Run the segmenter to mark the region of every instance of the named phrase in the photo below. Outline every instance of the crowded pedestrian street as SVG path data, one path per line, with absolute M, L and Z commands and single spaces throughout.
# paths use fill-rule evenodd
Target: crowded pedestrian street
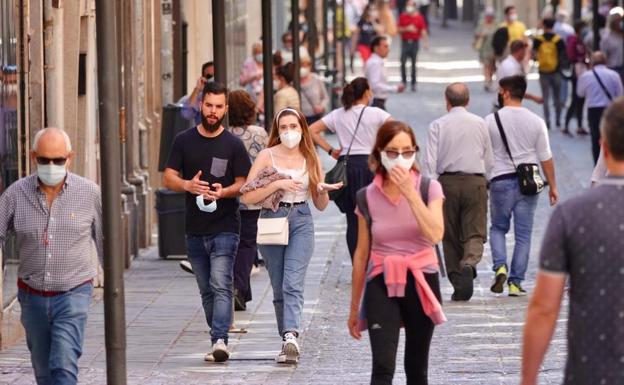
M 301 332 L 299 339 L 301 356 L 297 365 L 279 365 L 274 360 L 278 353 L 272 287 L 265 267 L 254 268 L 251 278 L 252 300 L 246 303 L 246 311 L 235 311 L 228 347 L 230 355 L 228 362 L 204 362 L 204 356 L 212 345 L 195 277 L 179 268 L 180 257 L 161 259 L 156 245 L 142 249 L 125 274 L 127 376 L 129 384 L 162 385 L 222 384 L 273 385 L 368 384 L 371 376 L 371 350 L 367 336 L 358 341 L 350 337 L 347 325 L 352 283 L 352 264 L 345 238 L 346 220 L 331 201 L 324 214 L 313 208 L 315 243 L 305 280 Z M 547 193 L 539 196 L 533 228 L 529 265 L 523 286 L 530 296 L 516 297 L 492 293 L 490 287 L 494 277 L 490 244 L 486 241 L 482 261 L 477 265 L 471 301 L 451 301 L 453 287 L 445 276 L 440 278 L 443 308 L 447 321 L 435 329 L 429 355 L 429 384 L 494 385 L 519 384 L 521 375 L 523 330 L 528 304 L 535 285 L 541 241 L 554 208 L 549 205 Z M 385 108 L 394 119 L 407 123 L 413 128 L 420 151 L 416 158 L 422 160 L 429 124 L 447 112 L 444 92 L 447 85 L 454 82 L 466 82 L 470 91 L 469 111 L 481 117 L 491 114 L 496 93 L 485 91 L 481 67 L 472 46 L 474 25 L 450 20 L 447 29 L 436 22 L 431 25 L 428 49 L 421 49 L 418 61 L 418 83 L 415 92 L 409 89 L 388 98 Z M 589 136 L 567 135 L 552 128 L 548 133 L 557 175 L 559 199 L 564 201 L 588 189 L 594 166 Z M 103 290 L 96 287 L 85 330 L 83 352 L 79 362 L 79 384 L 106 384 L 106 358 Z M 569 303 L 565 293 L 551 346 L 540 369 L 540 384 L 562 384 L 567 353 L 565 334 Z M 25 385 L 34 383 L 29 351 L 23 338 L 0 352 L 0 384 Z M 385 65 L 389 83 L 400 84 L 400 40 L 392 39 Z M 404 338 L 400 338 L 394 383 L 405 383 Z M 535 68 L 528 76 L 528 92 L 540 94 L 540 86 Z M 319 152 L 324 171 L 330 170 L 336 162 L 324 150 Z M 4 321 L 19 323 L 20 307 L 16 304 L 4 317 Z M 364 74 L 363 62 L 357 58 L 347 80 Z M 326 132 L 323 137 L 335 148 L 339 148 L 336 135 Z M 541 116 L 542 106 L 526 101 L 523 105 Z M 507 235 L 508 248 L 514 247 L 513 236 Z

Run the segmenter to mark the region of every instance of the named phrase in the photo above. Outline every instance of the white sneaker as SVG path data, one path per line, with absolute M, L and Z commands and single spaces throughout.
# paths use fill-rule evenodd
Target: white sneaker
M 214 356 L 213 356 L 212 352 L 210 352 L 206 354 L 204 358 L 204 361 L 209 362 L 215 362 Z
M 284 336 L 284 341 L 282 350 L 285 355 L 285 363 L 290 364 L 296 364 L 298 361 L 300 353 L 296 335 L 290 332 L 286 332 Z
M 284 351 L 284 347 L 282 344 L 282 349 L 275 359 L 276 363 L 281 364 L 285 364 L 286 362 L 286 355 Z
M 212 355 L 215 363 L 216 362 L 224 362 L 228 360 L 230 355 L 228 351 L 227 346 L 224 341 L 223 339 L 219 339 L 213 344 L 212 349 Z
M 191 274 L 194 274 L 191 263 L 187 260 L 184 260 L 179 262 L 180 268 L 185 271 Z

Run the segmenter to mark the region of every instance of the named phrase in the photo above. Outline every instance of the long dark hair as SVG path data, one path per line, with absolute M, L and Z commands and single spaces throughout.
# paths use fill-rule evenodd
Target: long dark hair
M 345 110 L 349 110 L 353 105 L 355 101 L 361 99 L 364 95 L 370 88 L 369 84 L 366 78 L 362 77 L 358 77 L 344 87 L 342 96 L 341 101 Z

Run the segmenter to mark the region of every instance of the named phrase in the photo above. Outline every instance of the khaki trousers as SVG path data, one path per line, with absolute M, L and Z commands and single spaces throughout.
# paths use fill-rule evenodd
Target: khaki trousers
M 483 255 L 484 244 L 487 240 L 487 194 L 486 179 L 480 176 L 466 175 L 442 175 L 439 179 L 445 195 L 444 207 L 444 218 L 445 230 L 443 240 L 443 247 L 446 267 L 448 272 L 449 280 L 453 283 L 454 276 L 458 274 L 465 265 L 473 266 L 474 272 Z

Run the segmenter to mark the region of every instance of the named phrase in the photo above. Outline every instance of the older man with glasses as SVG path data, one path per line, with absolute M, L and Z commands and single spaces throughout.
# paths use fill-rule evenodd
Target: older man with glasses
M 97 272 L 90 256 L 94 240 L 101 262 L 102 250 L 101 201 L 100 190 L 96 184 L 68 171 L 73 154 L 69 137 L 63 130 L 56 128 L 46 128 L 35 134 L 31 157 L 36 166 L 36 172 L 15 182 L 0 197 L 0 248 L 10 232 L 16 236 L 20 263 L 18 273 L 18 299 L 22 310 L 21 321 L 25 329 L 37 385 L 58 384 L 77 384 L 78 368 L 77 362 L 82 352 L 84 331 L 93 289 L 92 281 Z

